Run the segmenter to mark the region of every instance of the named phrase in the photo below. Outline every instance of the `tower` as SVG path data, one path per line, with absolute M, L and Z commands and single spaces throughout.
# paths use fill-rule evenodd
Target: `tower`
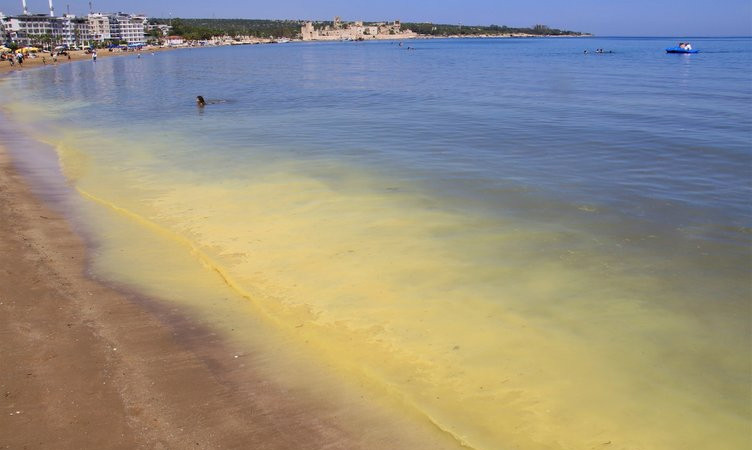
M 28 15 L 27 4 L 26 5 L 26 0 L 22 0 L 23 14 L 24 15 Z
M 53 2 L 54 1 L 50 0 L 49 1 L 50 17 L 54 17 L 54 11 Z

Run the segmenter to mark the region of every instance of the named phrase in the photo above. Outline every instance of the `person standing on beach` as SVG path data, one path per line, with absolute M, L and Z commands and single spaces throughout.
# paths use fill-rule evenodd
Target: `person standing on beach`
M 92 61 L 95 62 L 96 62 L 97 58 L 97 54 L 96 49 L 92 54 Z

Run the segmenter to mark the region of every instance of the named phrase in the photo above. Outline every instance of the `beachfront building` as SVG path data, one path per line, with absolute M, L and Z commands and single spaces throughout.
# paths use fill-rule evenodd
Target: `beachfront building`
M 89 23 L 91 37 L 96 42 L 102 42 L 112 39 L 111 34 L 110 23 L 108 15 L 100 13 L 90 13 L 87 17 L 88 25 Z
M 165 37 L 169 35 L 172 30 L 172 26 L 165 24 L 147 24 L 146 26 L 146 30 L 147 32 L 151 32 L 155 30 L 159 30 L 160 34 Z
M 94 41 L 90 23 L 87 17 L 82 17 L 70 16 L 70 22 L 72 27 L 71 34 L 71 43 L 67 44 L 71 47 L 89 47 Z
M 40 14 L 34 15 L 11 16 L 3 18 L 3 26 L 6 31 L 9 40 L 23 46 L 32 44 L 32 42 L 36 42 L 46 36 L 52 37 L 55 32 L 55 23 L 49 20 L 50 16 Z
M 145 31 L 148 24 L 147 16 L 119 13 L 92 13 L 88 15 L 88 21 L 91 28 L 91 33 L 93 41 L 97 42 L 116 41 L 124 41 L 128 43 L 145 43 Z
M 127 42 L 128 44 L 137 43 L 145 43 L 145 29 L 148 22 L 147 17 L 143 15 L 137 15 L 119 13 L 108 15 L 111 39 L 114 39 Z
M 69 16 L 65 15 L 57 19 L 58 36 L 55 43 L 58 45 L 66 45 L 70 47 L 74 45 L 76 40 L 75 31 L 75 25 L 73 21 L 75 18 L 75 16 Z
M 88 23 L 84 20 L 72 15 L 64 15 L 60 17 L 53 17 L 42 14 L 13 16 L 0 18 L 5 39 L 22 46 L 35 45 L 48 45 L 52 46 L 65 45 L 72 47 L 89 40 L 89 30 Z
M 51 46 L 67 45 L 69 47 L 75 47 L 88 45 L 92 41 L 90 24 L 86 18 L 80 18 L 73 15 L 65 15 L 56 17 L 40 14 L 5 17 L 0 19 L 7 40 L 22 46 L 36 45 Z
M 363 21 L 358 21 L 350 23 L 344 23 L 337 15 L 331 25 L 327 25 L 320 29 L 316 29 L 312 21 L 306 22 L 301 28 L 301 32 L 302 40 L 306 41 L 327 40 L 357 40 L 380 39 L 407 39 L 416 37 L 416 34 L 410 30 L 401 30 L 401 22 L 397 20 L 391 23 L 378 23 L 365 25 Z
M 141 43 L 145 42 L 144 32 L 147 19 L 142 15 L 93 13 L 83 17 L 66 14 L 59 16 L 55 16 L 44 14 L 23 14 L 16 16 L 0 17 L 0 26 L 6 39 L 21 46 L 37 45 L 52 46 L 66 45 L 70 47 L 85 47 L 97 42 L 102 43 L 109 41 L 124 41 L 128 43 Z
M 7 16 L 0 14 L 0 28 L 5 42 L 14 42 L 23 46 L 33 45 L 52 46 L 66 45 L 75 46 L 79 39 L 85 39 L 88 35 L 88 25 L 73 15 L 67 14 L 60 16 L 55 16 L 53 4 L 49 1 L 49 14 L 29 14 L 25 0 L 22 2 L 23 14 L 16 16 Z
M 9 39 L 6 33 L 5 27 L 5 23 L 4 18 L 5 20 L 5 16 L 1 11 L 0 13 L 0 36 L 3 38 L 1 39 L 0 44 L 2 44 L 8 41 L 9 41 Z
M 166 44 L 169 46 L 183 46 L 185 43 L 184 38 L 181 36 L 174 35 L 176 36 L 168 36 L 166 39 Z

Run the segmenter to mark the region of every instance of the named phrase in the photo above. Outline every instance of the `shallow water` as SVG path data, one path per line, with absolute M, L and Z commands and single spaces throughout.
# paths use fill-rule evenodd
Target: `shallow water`
M 231 297 L 255 305 L 236 314 L 261 316 L 335 369 L 366 384 L 469 445 L 478 448 L 591 448 L 610 442 L 614 448 L 741 448 L 750 443 L 750 274 L 752 99 L 752 39 L 692 39 L 698 55 L 666 55 L 671 39 L 590 39 L 413 40 L 411 52 L 392 43 L 314 43 L 189 50 L 78 63 L 13 75 L 0 86 L 10 118 L 37 139 L 56 147 L 64 174 L 86 202 L 84 214 L 98 240 L 93 268 L 99 275 L 190 306 L 210 317 L 218 299 Z M 223 102 L 198 109 L 195 94 Z M 582 54 L 585 48 L 614 50 L 614 54 Z

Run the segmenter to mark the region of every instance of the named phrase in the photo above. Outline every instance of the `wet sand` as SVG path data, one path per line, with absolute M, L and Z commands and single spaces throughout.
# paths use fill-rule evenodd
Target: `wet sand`
M 26 181 L 14 167 L 9 155 L 0 147 L 0 352 L 3 367 L 0 376 L 0 448 L 44 448 L 67 449 L 100 448 L 252 448 L 256 449 L 319 448 L 436 448 L 443 437 L 424 439 L 392 433 L 388 424 L 359 421 L 360 431 L 354 430 L 345 405 L 322 404 L 261 377 L 254 370 L 254 359 L 269 356 L 248 354 L 238 359 L 211 330 L 198 328 L 187 316 L 152 299 L 113 288 L 91 278 L 86 271 L 86 246 L 67 221 L 33 194 Z

